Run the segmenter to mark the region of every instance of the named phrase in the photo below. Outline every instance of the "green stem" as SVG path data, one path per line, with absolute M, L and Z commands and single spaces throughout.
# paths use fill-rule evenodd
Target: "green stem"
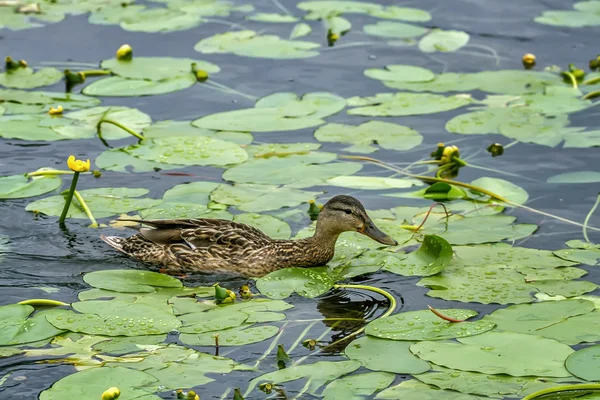
M 61 215 L 58 222 L 61 224 L 64 224 L 65 219 L 67 215 L 76 187 L 80 172 L 74 172 L 74 174 L 70 189 L 68 193 L 66 198 L 66 202 Z
M 508 144 L 502 147 L 505 149 L 505 150 L 519 143 L 519 141 L 517 140 L 515 140 L 513 141 Z
M 588 223 L 593 213 L 594 213 L 600 202 L 600 193 L 599 193 L 595 202 L 593 206 L 587 215 L 584 221 L 583 226 L 583 235 L 586 241 L 586 242 L 590 242 L 587 232 Z
M 89 226 L 95 228 L 99 227 L 97 222 L 83 198 L 77 190 L 74 190 L 74 195 L 80 204 L 80 205 L 87 216 L 90 220 L 92 224 Z
M 315 342 L 319 343 L 322 339 L 332 331 L 332 329 L 336 327 L 339 323 L 340 322 L 334 322 L 331 327 L 328 327 L 320 336 L 315 339 Z M 319 352 L 321 350 L 317 350 L 315 351 L 302 357 L 293 363 L 292 366 L 296 366 L 300 364 L 309 357 Z
M 409 177 L 422 180 L 425 182 L 441 182 L 473 190 L 487 195 L 497 200 L 518 208 L 524 209 L 537 214 L 545 216 L 570 224 L 581 227 L 584 227 L 581 223 L 565 218 L 513 202 L 505 198 L 485 189 L 472 185 L 463 182 L 446 179 L 432 177 L 413 174 L 401 170 L 391 166 L 382 161 L 372 158 L 364 156 L 350 156 L 340 155 L 341 158 L 357 159 L 377 164 L 385 168 L 402 174 Z M 600 228 L 590 227 L 586 228 L 596 231 L 600 231 Z
M 600 384 L 596 383 L 586 383 L 584 384 L 575 384 L 559 386 L 541 390 L 530 394 L 523 398 L 522 400 L 530 400 L 546 398 L 551 398 L 546 396 L 548 394 L 564 392 L 572 391 L 574 396 L 579 397 L 585 394 L 592 394 L 600 392 Z M 585 393 L 582 391 L 589 391 L 589 393 Z M 566 395 L 569 393 L 562 393 Z
M 376 319 L 384 318 L 390 316 L 395 310 L 397 306 L 397 302 L 393 295 L 386 291 L 382 289 L 372 286 L 352 284 L 335 284 L 333 287 L 337 289 L 341 288 L 360 289 L 369 291 L 377 293 L 382 295 L 388 299 L 390 303 L 387 311 Z M 347 340 L 358 335 L 364 331 L 366 327 L 362 327 L 349 335 L 330 344 L 326 347 L 330 347 Z
M 74 173 L 73 171 L 69 170 L 70 171 L 62 170 L 47 170 L 45 171 L 37 171 L 25 173 L 26 178 L 27 177 L 48 176 L 67 175 L 73 175 Z
M 217 82 L 211 79 L 205 82 L 204 83 L 204 84 L 213 88 L 214 89 L 233 94 L 238 95 L 247 99 L 254 102 L 258 99 L 258 97 L 250 95 L 244 93 Z
M 103 76 L 112 74 L 113 73 L 109 70 L 85 70 L 80 72 L 83 73 L 85 77 L 99 76 Z
M 70 304 L 59 301 L 48 299 L 29 299 L 22 301 L 18 302 L 18 304 L 25 305 L 30 305 L 36 307 L 36 306 L 41 307 L 50 307 L 67 306 Z
M 573 88 L 577 89 L 578 87 L 577 81 L 575 77 L 572 73 L 567 71 L 564 71 L 560 74 L 564 77 L 568 77 L 570 80 L 573 87 Z
M 600 90 L 596 90 L 588 93 L 582 96 L 582 99 L 585 100 L 593 99 L 600 96 Z
M 584 80 L 581 84 L 589 85 L 591 84 L 595 84 L 600 82 L 600 76 L 596 76 L 596 77 L 591 78 L 587 80 Z
M 114 125 L 124 130 L 133 136 L 139 139 L 139 140 L 143 140 L 146 138 L 140 134 L 121 124 L 115 121 L 107 119 L 101 119 L 97 124 L 96 126 L 98 131 L 100 131 L 100 128 L 102 123 L 106 123 Z
M 288 350 L 288 353 L 290 353 L 299 345 L 302 340 L 306 335 L 319 321 L 314 321 L 305 328 L 298 337 L 297 339 Z
M 312 378 L 308 378 L 306 383 L 302 389 L 300 391 L 293 399 L 293 400 L 300 399 L 303 394 L 309 389 L 310 385 L 312 382 Z
M 272 341 L 270 345 L 260 358 L 258 359 L 253 367 L 255 369 L 257 369 L 261 361 L 265 359 L 268 355 L 276 346 L 279 341 L 279 339 L 282 335 L 284 331 L 284 328 L 288 325 L 289 321 L 286 321 L 282 327 L 281 327 L 279 332 Z M 248 394 L 244 394 L 245 397 Z

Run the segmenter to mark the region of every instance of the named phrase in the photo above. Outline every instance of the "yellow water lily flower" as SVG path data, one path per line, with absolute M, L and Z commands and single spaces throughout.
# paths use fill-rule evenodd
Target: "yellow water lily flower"
M 82 160 L 77 160 L 74 155 L 72 155 L 67 159 L 67 164 L 70 169 L 75 172 L 86 172 L 90 170 L 91 164 L 89 159 L 88 158 L 85 162 Z
M 119 389 L 116 387 L 112 387 L 104 391 L 102 395 L 101 400 L 113 400 L 118 399 L 121 393 Z
M 63 106 L 61 105 L 59 105 L 59 106 L 55 108 L 51 107 L 49 111 L 49 115 L 62 115 L 64 110 Z
M 122 61 L 130 61 L 132 58 L 132 47 L 128 44 L 124 44 L 117 50 L 116 55 L 117 60 Z
M 522 57 L 522 63 L 525 69 L 532 69 L 536 64 L 536 57 L 534 54 L 528 53 Z

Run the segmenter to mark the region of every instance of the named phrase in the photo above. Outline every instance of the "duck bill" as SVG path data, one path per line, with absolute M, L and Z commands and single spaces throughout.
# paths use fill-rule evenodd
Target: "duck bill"
M 362 228 L 358 229 L 358 233 L 359 232 L 382 244 L 394 246 L 398 244 L 398 242 L 388 235 L 382 231 L 369 219 L 363 226 Z

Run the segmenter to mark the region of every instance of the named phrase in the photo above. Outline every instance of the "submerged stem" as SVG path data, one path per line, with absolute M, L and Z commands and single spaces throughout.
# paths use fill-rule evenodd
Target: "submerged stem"
M 73 180 L 72 181 L 71 186 L 67 195 L 65 205 L 62 212 L 58 222 L 63 225 L 68 213 L 76 187 L 78 179 L 80 173 L 78 172 L 74 172 Z
M 80 204 L 80 205 L 87 216 L 90 219 L 91 223 L 90 227 L 97 228 L 98 224 L 91 211 L 87 205 L 83 198 L 77 190 L 74 190 L 74 195 Z
M 26 178 L 27 177 L 48 176 L 67 175 L 73 175 L 74 173 L 73 171 L 61 170 L 47 170 L 45 171 L 37 171 L 25 173 Z
M 144 136 L 123 125 L 120 123 L 112 120 L 106 119 L 101 119 L 97 124 L 96 126 L 99 132 L 102 123 L 106 123 L 114 125 L 122 129 L 140 140 L 144 140 L 145 138 Z
M 108 70 L 83 70 L 85 71 L 80 71 L 85 77 L 102 76 L 108 75 L 112 74 L 112 71 Z
M 588 223 L 593 213 L 594 213 L 600 202 L 600 193 L 599 193 L 595 202 L 593 206 L 587 215 L 584 221 L 583 226 L 583 235 L 586 241 L 590 242 L 587 232 Z

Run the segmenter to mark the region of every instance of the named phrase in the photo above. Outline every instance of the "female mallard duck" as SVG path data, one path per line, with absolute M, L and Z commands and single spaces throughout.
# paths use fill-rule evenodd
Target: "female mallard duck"
M 139 234 L 126 238 L 111 236 L 100 236 L 104 241 L 121 252 L 146 262 L 163 265 L 169 271 L 178 272 L 231 273 L 254 277 L 258 277 L 279 269 L 293 267 L 311 267 L 325 265 L 332 259 L 337 238 L 342 232 L 357 231 L 383 244 L 390 245 L 397 245 L 396 241 L 377 228 L 366 212 L 362 204 L 355 198 L 343 195 L 334 197 L 326 203 L 318 216 L 315 233 L 312 237 L 295 240 L 275 240 L 253 227 L 240 223 L 218 219 L 197 219 L 149 220 L 140 222 L 152 228 L 141 228 Z

